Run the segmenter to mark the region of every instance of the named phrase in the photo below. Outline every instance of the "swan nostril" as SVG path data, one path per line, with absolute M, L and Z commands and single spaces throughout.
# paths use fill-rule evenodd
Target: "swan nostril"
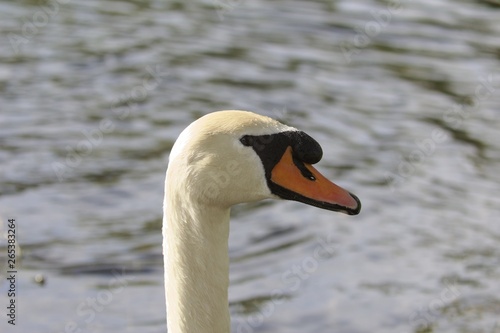
M 302 175 L 304 177 L 311 181 L 315 181 L 317 179 L 316 178 L 313 174 L 305 165 L 302 160 L 297 159 L 299 158 L 293 157 L 292 157 L 294 165 L 298 168 Z

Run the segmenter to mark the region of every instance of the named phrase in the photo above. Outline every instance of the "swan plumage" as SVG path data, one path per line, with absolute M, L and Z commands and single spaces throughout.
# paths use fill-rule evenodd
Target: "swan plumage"
M 238 203 L 255 201 L 269 198 L 294 200 L 325 209 L 342 212 L 352 215 L 359 213 L 361 206 L 358 198 L 325 178 L 311 165 L 321 160 L 322 152 L 320 145 L 308 135 L 298 129 L 283 124 L 268 117 L 245 111 L 230 110 L 214 112 L 200 118 L 189 125 L 180 135 L 172 148 L 166 173 L 163 228 L 163 244 L 167 309 L 167 324 L 169 333 L 230 333 L 230 323 L 228 304 L 229 267 L 228 248 L 229 222 L 230 207 Z

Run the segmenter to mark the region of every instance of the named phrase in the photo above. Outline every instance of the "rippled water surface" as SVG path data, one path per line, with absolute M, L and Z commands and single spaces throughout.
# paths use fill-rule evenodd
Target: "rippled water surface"
M 15 218 L 22 257 L 18 265 L 17 326 L 8 325 L 2 309 L 1 332 L 165 332 L 165 313 L 161 248 L 161 222 L 164 174 L 171 146 L 182 129 L 199 116 L 220 109 L 246 109 L 266 114 L 308 132 L 322 144 L 325 156 L 318 166 L 323 173 L 360 197 L 364 208 L 359 216 L 350 217 L 291 202 L 270 201 L 234 207 L 230 239 L 231 275 L 230 300 L 233 332 L 329 333 L 390 332 L 500 332 L 500 199 L 500 137 L 500 6 L 498 1 L 244 1 L 240 0 L 174 1 L 28 1 L 0 3 L 2 46 L 0 50 L 0 213 L 4 229 L 8 218 Z M 8 285 L 1 284 L 0 308 L 6 309 Z M 2 238 L 0 252 L 5 274 L 6 240 Z M 44 283 L 33 282 L 36 276 L 44 278 Z

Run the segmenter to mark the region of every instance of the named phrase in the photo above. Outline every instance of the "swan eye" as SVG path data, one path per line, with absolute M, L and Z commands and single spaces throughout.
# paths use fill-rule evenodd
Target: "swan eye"
M 253 141 L 254 141 L 252 137 L 248 135 L 246 135 L 240 138 L 240 142 L 245 146 L 251 146 L 253 145 Z

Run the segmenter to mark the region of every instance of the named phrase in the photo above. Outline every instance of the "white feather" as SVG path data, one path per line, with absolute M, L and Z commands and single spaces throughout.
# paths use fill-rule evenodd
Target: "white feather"
M 267 117 L 244 111 L 219 111 L 205 116 L 195 121 L 182 132 L 172 149 L 166 175 L 164 205 L 163 240 L 168 333 L 230 333 L 230 323 L 228 307 L 229 263 L 228 252 L 229 218 L 230 207 L 235 204 L 275 197 L 268 189 L 261 161 L 253 149 L 242 145 L 239 139 L 244 135 L 260 135 L 297 130 Z

